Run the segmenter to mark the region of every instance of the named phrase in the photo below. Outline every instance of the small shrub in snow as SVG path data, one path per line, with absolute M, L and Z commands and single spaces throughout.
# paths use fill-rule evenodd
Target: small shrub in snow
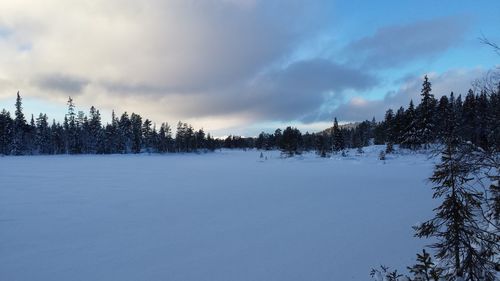
M 386 154 L 390 154 L 394 152 L 393 142 L 392 144 L 392 142 L 388 142 L 386 148 Z
M 363 148 L 360 146 L 357 148 L 357 153 L 359 154 L 363 154 L 364 152 Z
M 379 160 L 386 160 L 386 154 L 382 149 L 379 154 Z

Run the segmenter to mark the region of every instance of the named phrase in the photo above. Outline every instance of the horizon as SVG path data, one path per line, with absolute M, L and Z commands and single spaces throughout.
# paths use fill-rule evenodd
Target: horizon
M 77 110 L 87 113 L 91 105 L 100 110 L 104 122 L 110 119 L 111 113 L 135 112 L 159 125 L 166 121 L 173 127 L 180 120 L 218 136 L 236 135 L 251 136 L 289 126 L 312 132 L 330 127 L 335 116 L 343 123 L 382 118 L 388 108 L 407 107 L 410 100 L 418 101 L 424 74 L 428 75 L 436 98 L 454 91 L 457 95 L 466 93 L 472 82 L 498 66 L 498 56 L 478 39 L 483 36 L 495 42 L 500 42 L 500 36 L 495 28 L 500 25 L 496 12 L 500 9 L 500 2 L 486 1 L 482 5 L 459 3 L 452 6 L 428 1 L 413 3 L 388 2 L 382 3 L 311 1 L 212 0 L 208 1 L 149 1 L 141 4 L 131 1 L 97 1 L 90 3 L 73 3 L 55 0 L 43 4 L 20 1 L 0 4 L 3 14 L 0 18 L 0 51 L 3 55 L 0 67 L 0 107 L 13 113 L 16 92 L 21 91 L 25 116 L 46 113 L 51 120 L 63 117 L 67 110 L 66 102 L 69 96 L 73 97 Z M 426 3 L 432 3 L 433 9 L 428 11 Z

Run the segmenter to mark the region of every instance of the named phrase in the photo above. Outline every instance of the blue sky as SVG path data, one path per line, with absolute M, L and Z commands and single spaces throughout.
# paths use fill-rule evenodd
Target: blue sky
M 42 3 L 20 0 L 0 3 L 0 107 L 12 111 L 17 90 L 23 95 L 26 114 L 43 112 L 58 120 L 65 116 L 67 96 L 72 96 L 79 110 L 87 112 L 91 104 L 100 109 L 106 122 L 113 108 L 118 114 L 134 111 L 157 123 L 166 122 L 174 124 L 181 120 L 220 136 L 231 134 L 256 135 L 262 130 L 272 131 L 278 126 L 294 125 L 303 130 L 316 131 L 329 126 L 335 116 L 346 122 L 382 117 L 388 107 L 406 106 L 410 99 L 418 99 L 422 78 L 426 73 L 430 77 L 435 95 L 466 92 L 472 81 L 500 64 L 500 58 L 477 39 L 483 35 L 496 42 L 500 42 L 500 1 L 408 1 L 240 0 L 98 1 L 75 1 L 49 0 Z

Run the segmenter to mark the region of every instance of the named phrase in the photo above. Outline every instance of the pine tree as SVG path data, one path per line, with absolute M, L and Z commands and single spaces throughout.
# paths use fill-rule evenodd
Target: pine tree
M 264 148 L 265 146 L 265 142 L 266 138 L 265 135 L 267 135 L 263 132 L 261 132 L 258 136 L 255 142 L 255 145 L 258 150 L 259 148 L 259 150 Z
M 207 138 L 206 145 L 208 150 L 210 151 L 214 151 L 217 147 L 217 140 L 213 139 L 210 133 L 207 134 Z
M 453 115 L 449 115 L 447 121 L 447 134 L 445 140 L 445 147 L 442 152 L 441 163 L 436 166 L 433 175 L 430 179 L 435 185 L 433 198 L 442 198 L 442 204 L 436 208 L 436 216 L 432 219 L 415 228 L 417 237 L 433 237 L 438 241 L 431 246 L 437 250 L 436 257 L 440 260 L 446 277 L 450 280 L 456 280 L 460 278 L 467 280 L 494 280 L 494 266 L 491 255 L 486 254 L 485 249 L 491 249 L 489 242 L 484 239 L 485 233 L 480 229 L 482 194 L 468 184 L 471 180 L 471 166 L 465 161 L 465 157 L 469 152 L 458 136 L 456 120 Z
M 93 106 L 91 106 L 89 114 L 90 114 L 90 119 L 88 122 L 88 126 L 87 131 L 88 129 L 87 138 L 87 151 L 93 154 L 103 150 L 103 146 L 102 143 L 103 139 L 101 119 L 100 112 Z
M 443 136 L 445 135 L 446 131 L 446 127 L 445 125 L 446 119 L 449 113 L 450 107 L 450 103 L 448 97 L 445 95 L 440 98 L 440 99 L 437 106 L 436 117 L 436 138 L 437 138 L 439 142 L 443 142 Z M 450 94 L 453 95 L 453 93 Z
M 52 148 L 51 150 L 56 154 L 62 154 L 66 153 L 66 143 L 65 138 L 64 127 L 58 123 L 56 124 L 55 120 L 54 119 L 51 128 L 51 138 Z
M 435 137 L 435 121 L 434 114 L 436 105 L 436 101 L 434 97 L 431 93 L 431 85 L 426 74 L 422 87 L 421 94 L 421 102 L 418 107 L 417 112 L 417 116 L 416 126 L 418 137 L 421 143 L 422 143 L 426 149 L 430 143 L 434 141 Z
M 488 135 L 489 134 L 488 130 L 488 126 L 491 121 L 490 120 L 491 116 L 489 110 L 489 105 L 488 98 L 483 90 L 478 96 L 477 94 L 475 102 L 476 112 L 474 122 L 475 126 L 474 127 L 474 132 L 473 143 L 478 146 L 485 150 L 488 150 L 490 146 Z
M 177 125 L 175 140 L 175 144 L 177 152 L 185 152 L 186 150 L 186 136 L 185 138 L 186 133 L 185 131 L 186 127 L 180 120 Z
M 282 140 L 280 145 L 280 149 L 285 156 L 291 157 L 295 155 L 296 154 L 300 154 L 300 149 L 302 142 L 302 137 L 300 131 L 297 129 L 289 126 L 283 131 Z
M 337 152 L 341 151 L 341 150 L 345 149 L 344 137 L 343 136 L 342 132 L 339 128 L 337 119 L 335 116 L 334 120 L 334 124 L 332 130 L 332 151 Z
M 154 147 L 155 139 L 155 135 L 153 132 L 152 126 L 152 122 L 148 119 L 146 119 L 143 123 L 142 127 L 143 141 L 143 146 L 147 152 L 151 153 Z
M 17 155 L 21 155 L 26 153 L 26 139 L 25 139 L 27 123 L 24 115 L 22 111 L 22 99 L 18 90 L 15 106 L 16 110 L 15 111 L 15 115 L 13 133 L 12 150 L 12 154 Z
M 38 153 L 43 154 L 51 154 L 52 152 L 51 133 L 50 128 L 48 123 L 48 119 L 47 115 L 40 113 L 39 116 L 36 121 L 36 136 L 35 143 L 37 148 L 36 149 Z
M 104 149 L 105 153 L 122 153 L 124 145 L 123 144 L 123 139 L 121 138 L 119 125 L 120 123 L 113 109 L 111 119 L 111 124 L 107 124 L 105 128 L 104 138 L 105 142 Z
M 195 151 L 199 149 L 205 148 L 205 133 L 203 129 L 201 127 L 195 134 Z
M 328 139 L 330 139 L 330 137 L 327 137 L 327 135 L 323 133 L 321 133 L 315 135 L 316 143 L 316 150 L 320 157 L 324 158 L 328 157 L 330 149 L 330 147 Z
M 413 281 L 432 281 L 430 280 L 438 281 L 441 279 L 442 273 L 442 269 L 436 266 L 432 260 L 431 255 L 423 249 L 422 254 L 417 254 L 417 263 L 411 267 L 407 267 L 411 274 L 412 273 L 414 277 Z
M 461 116 L 459 126 L 460 124 L 460 134 L 465 141 L 469 141 L 473 142 L 474 138 L 475 125 L 476 106 L 476 102 L 474 94 L 470 88 L 465 98 L 461 112 Z
M 131 122 L 127 112 L 124 112 L 121 116 L 119 121 L 118 122 L 118 138 L 117 151 L 120 153 L 128 153 L 131 151 L 132 141 L 132 133 Z
M 68 107 L 68 112 L 65 118 L 65 127 L 67 143 L 67 149 L 68 153 L 72 154 L 76 154 L 81 152 L 80 142 L 79 137 L 79 130 L 77 122 L 77 118 L 75 110 L 75 106 L 71 97 L 70 96 L 67 103 Z
M 10 117 L 10 113 L 4 109 L 0 112 L 0 154 L 2 155 L 6 155 L 10 154 L 12 141 L 13 141 L 14 129 L 14 120 Z
M 273 140 L 273 145 L 271 145 L 275 148 L 279 148 L 281 146 L 282 136 L 282 132 L 279 128 L 275 130 Z
M 27 124 L 25 133 L 25 137 L 24 141 L 26 149 L 26 154 L 31 155 L 33 155 L 36 151 L 36 127 L 34 117 L 32 113 L 31 118 L 29 124 Z
M 405 129 L 400 142 L 403 147 L 412 149 L 416 149 L 420 148 L 422 142 L 419 135 L 417 131 L 417 121 L 415 117 L 416 116 L 413 101 L 410 101 L 409 106 L 405 113 Z
M 186 152 L 190 152 L 195 151 L 195 139 L 194 130 L 192 126 L 187 124 L 188 123 L 184 123 L 184 128 L 185 136 L 184 134 L 186 146 Z
M 131 126 L 131 132 L 132 136 L 131 149 L 133 153 L 140 153 L 142 145 L 142 119 L 140 115 L 133 113 L 132 112 L 130 120 Z

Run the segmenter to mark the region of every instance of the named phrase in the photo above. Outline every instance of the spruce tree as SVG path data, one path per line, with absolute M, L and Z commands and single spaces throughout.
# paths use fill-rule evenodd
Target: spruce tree
M 409 272 L 414 275 L 413 281 L 440 281 L 442 273 L 442 269 L 435 265 L 430 254 L 423 249 L 422 254 L 417 254 L 417 262 L 414 266 L 408 267 Z
M 64 127 L 58 123 L 57 123 L 53 120 L 51 128 L 51 142 L 52 146 L 51 150 L 56 154 L 62 154 L 66 153 L 66 143 L 65 138 Z
M 67 149 L 68 153 L 73 154 L 77 154 L 81 152 L 81 149 L 79 135 L 79 130 L 77 122 L 77 115 L 74 104 L 73 100 L 70 96 L 67 103 L 68 107 L 68 112 L 65 118 L 65 126 L 67 142 Z
M 87 149 L 89 153 L 97 153 L 97 150 L 103 151 L 102 144 L 103 135 L 101 132 L 102 128 L 100 112 L 93 106 L 91 106 L 89 114 L 90 114 L 90 119 L 88 122 L 88 126 L 87 131 L 88 129 L 87 138 Z M 98 150 L 98 146 L 100 146 Z
M 47 115 L 40 113 L 39 116 L 36 121 L 36 136 L 35 143 L 37 148 L 36 149 L 38 153 L 43 154 L 51 154 L 53 150 L 52 148 L 50 127 L 49 127 Z
M 297 128 L 293 128 L 289 126 L 283 132 L 282 140 L 281 142 L 280 149 L 285 156 L 291 157 L 295 155 L 296 154 L 300 154 L 300 148 L 302 141 L 302 137 L 300 132 Z
M 344 137 L 343 136 L 342 132 L 339 128 L 337 119 L 335 116 L 334 120 L 334 124 L 332 130 L 331 139 L 332 137 L 332 151 L 334 152 L 338 152 L 344 149 L 345 149 Z
M 435 120 L 434 115 L 435 111 L 436 101 L 434 97 L 431 93 L 431 84 L 428 79 L 427 74 L 424 78 L 424 81 L 422 85 L 421 96 L 421 102 L 418 107 L 417 112 L 418 113 L 416 117 L 417 118 L 416 125 L 417 133 L 420 141 L 424 146 L 424 148 L 428 148 L 429 144 L 433 142 L 435 138 Z
M 10 117 L 10 113 L 4 109 L 0 112 L 0 154 L 2 155 L 6 155 L 10 154 L 12 141 L 14 133 L 14 120 Z
M 143 146 L 147 152 L 152 152 L 154 148 L 155 138 L 155 134 L 153 133 L 152 122 L 148 119 L 146 119 L 143 123 L 142 127 L 143 141 Z
M 465 98 L 461 112 L 460 121 L 459 126 L 460 124 L 460 134 L 465 141 L 469 141 L 474 142 L 475 120 L 475 115 L 477 114 L 476 109 L 476 102 L 474 94 L 470 88 Z
M 187 147 L 186 142 L 186 134 L 185 129 L 186 131 L 186 127 L 180 120 L 177 125 L 175 140 L 175 144 L 177 152 L 184 152 L 188 149 L 185 148 Z
M 455 116 L 451 114 L 447 117 L 445 146 L 442 152 L 441 163 L 437 165 L 430 180 L 435 184 L 433 197 L 441 199 L 442 203 L 435 209 L 436 213 L 435 217 L 415 228 L 417 237 L 433 237 L 437 241 L 431 246 L 436 249 L 436 256 L 441 262 L 440 266 L 444 269 L 443 275 L 449 280 L 458 280 L 462 278 L 466 280 L 494 280 L 494 263 L 491 255 L 484 251 L 492 247 L 484 232 L 481 228 L 481 215 L 482 193 L 476 190 L 470 185 L 472 168 L 467 162 L 465 157 L 469 153 L 468 146 L 463 143 L 457 133 L 457 126 Z
M 27 123 L 24 115 L 22 111 L 22 99 L 18 90 L 15 106 L 15 115 L 13 133 L 12 150 L 12 154 L 17 155 L 23 155 L 26 151 L 26 139 L 25 139 Z
M 131 122 L 127 112 L 124 112 L 121 116 L 119 121 L 118 124 L 118 137 L 117 152 L 120 153 L 128 153 L 131 151 L 132 139 L 132 133 Z
M 405 121 L 404 125 L 405 129 L 400 142 L 403 147 L 412 149 L 414 150 L 420 148 L 422 142 L 419 135 L 417 131 L 417 121 L 415 117 L 416 115 L 414 106 L 412 100 L 411 100 L 408 108 L 405 112 Z
M 132 140 L 131 145 L 131 149 L 133 153 L 140 153 L 142 145 L 142 119 L 140 115 L 133 113 L 132 112 L 130 120 L 131 126 Z

